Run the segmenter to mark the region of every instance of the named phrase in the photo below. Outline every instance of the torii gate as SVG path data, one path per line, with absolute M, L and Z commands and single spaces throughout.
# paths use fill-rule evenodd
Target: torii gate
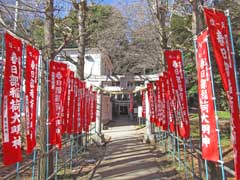
M 132 76 L 118 75 L 113 75 L 109 76 L 105 75 L 97 76 L 91 75 L 86 81 L 96 87 L 100 92 L 97 97 L 97 101 L 96 130 L 97 134 L 101 134 L 101 123 L 102 115 L 101 117 L 102 96 L 103 92 L 105 92 L 111 94 L 124 94 L 135 93 L 143 90 L 147 88 L 146 87 L 147 82 L 151 81 L 155 81 L 159 79 L 160 74 L 153 74 L 149 75 L 136 75 Z M 129 82 L 142 82 L 143 84 L 144 85 L 139 88 L 137 88 L 129 90 L 119 88 L 119 90 L 118 91 L 114 90 L 104 89 L 103 85 L 104 85 L 105 82 L 120 82 L 122 78 L 127 78 Z M 149 103 L 147 95 L 146 96 L 146 133 L 145 140 L 148 140 L 153 141 L 154 137 L 152 133 L 152 129 L 150 121 L 149 112 Z

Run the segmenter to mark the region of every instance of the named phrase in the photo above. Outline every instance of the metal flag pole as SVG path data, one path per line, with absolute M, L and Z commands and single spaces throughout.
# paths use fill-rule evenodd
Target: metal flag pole
M 188 164 L 186 160 L 186 145 L 187 141 L 184 137 L 183 141 L 184 149 L 184 163 L 183 161 L 184 165 L 185 179 L 188 179 L 188 175 L 187 164 Z
M 170 131 L 168 131 L 168 137 L 167 135 L 168 143 L 168 156 L 170 159 L 171 156 L 171 152 L 172 154 L 171 149 L 171 138 Z
M 46 178 L 48 178 L 49 172 L 49 144 L 50 146 L 49 141 L 49 85 L 48 87 L 49 79 L 48 80 L 49 72 L 49 62 L 47 59 L 46 64 L 46 90 L 47 94 L 46 98 L 47 96 L 46 105 L 46 116 L 47 114 L 46 123 L 46 155 L 47 153 L 46 158 Z
M 229 13 L 229 11 L 228 9 L 225 13 L 225 16 L 226 14 L 228 20 L 228 24 L 230 36 L 232 50 L 231 55 L 232 53 L 233 63 L 235 75 L 236 85 L 237 91 L 238 101 L 238 105 L 240 108 L 240 94 L 239 89 L 238 78 L 237 73 L 236 60 L 234 47 L 233 38 L 232 32 L 231 21 Z
M 5 33 L 3 30 L 1 33 L 2 43 L 1 41 L 2 45 L 1 54 L 2 52 L 1 56 L 0 61 L 0 112 L 2 109 L 2 94 L 3 90 L 2 92 L 3 88 L 3 72 L 4 60 L 5 44 L 5 36 L 4 38 Z
M 42 63 L 42 54 L 41 51 L 39 56 L 38 71 L 38 80 L 37 95 L 37 99 L 36 103 L 37 101 L 36 108 L 36 127 L 37 127 L 35 132 L 35 136 L 37 139 L 38 127 L 38 111 L 39 113 L 38 109 L 40 101 L 40 95 L 41 79 Z M 33 156 L 33 160 L 32 175 L 32 180 L 34 180 L 35 176 L 35 166 L 36 162 L 37 150 L 35 145 Z
M 187 168 L 186 165 L 187 162 L 185 161 L 186 157 L 186 142 L 187 142 L 186 138 L 183 139 L 184 151 L 184 167 L 185 175 L 185 179 L 187 178 L 188 180 L 186 169 Z M 181 50 L 182 54 L 182 67 L 183 75 L 184 79 L 185 89 L 184 89 L 186 93 L 186 97 L 185 97 L 186 99 L 187 104 L 188 102 L 187 95 L 186 80 L 185 72 L 183 64 L 184 62 L 184 58 L 183 53 Z M 189 111 L 187 107 L 187 113 L 189 117 Z M 189 138 L 190 142 L 192 141 L 191 136 Z M 182 111 L 182 106 L 181 108 L 181 113 Z M 190 119 L 189 122 L 187 123 L 190 123 Z M 190 129 L 189 127 L 189 129 L 190 132 Z M 189 126 L 190 127 L 190 124 Z M 191 132 L 188 133 L 191 134 L 189 133 Z
M 24 73 L 25 57 L 24 59 L 25 53 L 25 43 L 23 44 L 22 55 L 22 62 L 21 66 L 22 64 L 21 80 L 21 85 L 20 89 L 21 87 L 20 93 L 21 91 L 20 100 L 20 119 L 22 123 L 22 114 L 24 107 L 24 96 L 23 83 Z M 20 164 L 21 163 L 17 162 L 16 167 L 16 179 L 18 180 L 19 178 L 19 172 Z
M 208 174 L 208 165 L 207 160 L 204 160 L 205 164 L 205 168 L 206 180 L 208 180 L 209 175 Z
M 212 69 L 210 53 L 208 38 L 207 37 L 207 42 L 208 56 L 210 68 L 210 75 L 212 87 L 212 92 L 213 98 L 214 108 L 216 123 L 216 128 L 218 139 L 218 144 L 220 159 L 219 163 L 221 164 L 222 180 L 225 180 L 225 174 L 224 169 L 222 152 L 221 141 L 220 131 L 218 123 L 218 115 L 217 111 L 216 100 L 214 84 L 214 79 Z
M 55 180 L 57 180 L 58 166 L 58 149 L 56 149 L 55 160 Z
M 191 155 L 191 159 L 192 169 L 192 173 L 194 179 L 195 170 L 194 168 L 194 164 L 193 153 L 194 153 L 193 150 L 192 135 L 190 138 L 190 143 Z
M 177 140 L 178 150 L 178 155 L 179 167 L 180 169 L 181 163 L 181 158 L 180 149 L 179 140 L 179 136 L 177 136 Z M 179 96 L 177 96 L 177 101 L 179 108 L 179 116 L 177 117 L 181 116 L 182 110 L 181 104 L 180 101 Z M 184 165 L 185 167 L 185 164 Z

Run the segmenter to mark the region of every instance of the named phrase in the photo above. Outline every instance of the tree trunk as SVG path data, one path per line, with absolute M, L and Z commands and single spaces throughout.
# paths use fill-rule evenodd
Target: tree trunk
M 54 17 L 53 12 L 54 10 L 53 5 L 53 1 L 55 0 L 46 0 L 46 7 L 45 12 L 46 17 L 44 27 L 44 38 L 45 48 L 43 60 L 41 83 L 41 107 L 40 126 L 40 144 L 41 152 L 45 154 L 46 153 L 47 143 L 46 130 L 46 126 L 47 120 L 46 122 L 47 117 L 46 115 L 47 111 L 46 106 L 47 108 L 47 95 L 46 82 L 47 84 L 46 77 L 46 73 L 48 73 L 46 70 L 47 64 L 49 59 L 53 59 L 54 57 Z M 47 164 L 46 157 L 41 159 L 40 164 L 40 168 L 41 170 L 40 175 L 40 179 L 46 179 L 46 173 L 47 169 L 46 164 L 46 162 Z M 48 174 L 51 174 L 53 171 L 53 154 L 52 154 L 50 155 L 49 156 L 49 163 L 48 161 L 49 169 Z
M 192 33 L 195 35 L 199 34 L 202 30 L 203 26 L 203 15 L 198 9 L 199 6 L 202 5 L 203 5 L 203 0 L 194 0 L 191 2 L 192 6 Z
M 156 16 L 158 23 L 158 28 L 157 26 L 159 33 L 159 38 L 160 42 L 159 43 L 162 50 L 163 51 L 164 49 L 168 49 L 168 41 L 166 29 L 166 19 L 168 11 L 167 8 L 167 4 L 168 3 L 164 2 L 158 0 L 155 0 L 156 10 Z M 164 58 L 161 58 L 161 63 L 162 67 L 161 71 L 165 71 L 165 63 Z
M 85 48 L 85 43 L 86 29 L 85 25 L 86 13 L 86 2 L 85 0 L 81 0 L 79 4 L 78 5 L 78 28 L 79 32 L 78 47 L 78 74 L 81 80 L 85 79 L 84 78 L 84 66 Z

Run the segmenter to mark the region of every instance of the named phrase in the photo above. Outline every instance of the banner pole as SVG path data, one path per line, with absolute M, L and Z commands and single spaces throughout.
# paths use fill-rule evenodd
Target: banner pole
M 237 73 L 236 60 L 234 47 L 233 38 L 231 23 L 231 21 L 229 13 L 230 13 L 228 9 L 225 13 L 225 14 L 227 17 L 229 30 L 231 43 L 232 50 L 231 54 L 232 54 L 234 70 L 236 85 L 237 91 L 238 101 L 238 105 L 240 109 L 240 94 L 239 89 L 238 78 Z
M 24 103 L 24 95 L 23 86 L 24 70 L 25 59 L 24 58 L 26 49 L 25 48 L 25 43 L 23 44 L 22 55 L 22 62 L 21 67 L 22 65 L 21 80 L 21 88 L 20 93 L 21 91 L 20 100 L 20 116 L 21 124 L 23 120 L 22 111 L 23 113 Z M 16 180 L 20 179 L 19 178 L 19 172 L 20 164 L 21 163 L 17 162 L 16 167 Z
M 174 163 L 175 161 L 175 140 L 174 135 L 175 134 L 171 133 L 171 137 L 172 147 L 172 157 Z
M 16 164 L 16 180 L 19 180 L 19 171 L 20 163 L 18 161 Z
M 170 131 L 168 131 L 168 137 L 167 135 L 168 139 L 167 137 L 168 141 L 168 156 L 170 159 L 171 155 L 171 138 Z
M 55 180 L 57 180 L 58 166 L 58 149 L 56 149 L 55 158 Z
M 192 136 L 190 136 L 190 141 L 191 155 L 191 159 L 192 163 L 191 161 L 192 165 L 192 169 L 193 179 L 194 177 L 195 172 L 194 165 L 193 152 L 193 145 L 192 140 Z
M 70 160 L 71 158 L 70 163 L 70 170 L 72 170 L 72 166 L 73 156 L 73 144 L 74 138 L 72 134 L 70 136 L 71 140 L 70 151 Z
M 184 169 L 185 179 L 188 179 L 187 171 L 186 164 L 187 164 L 186 157 L 186 140 L 184 137 L 183 141 L 184 149 Z
M 205 164 L 205 170 L 206 180 L 208 180 L 208 165 L 207 160 L 204 160 Z
M 179 140 L 179 136 L 175 137 L 177 138 L 177 144 L 178 154 L 178 158 L 179 168 L 179 170 L 181 166 L 180 161 L 180 151 Z
M 46 123 L 46 155 L 47 153 L 46 158 L 46 179 L 48 178 L 49 172 L 49 101 L 48 103 L 49 99 L 49 88 L 48 84 L 49 82 L 48 78 L 49 74 L 49 62 L 47 59 L 46 64 L 46 90 L 47 94 L 46 98 L 47 96 L 46 100 L 47 98 L 46 105 L 46 116 L 47 114 Z
M 39 113 L 38 109 L 39 105 L 38 107 L 40 95 L 40 89 L 39 89 L 41 86 L 41 79 L 42 63 L 42 54 L 40 51 L 38 66 L 38 80 L 37 95 L 37 99 L 36 103 L 37 101 L 36 108 L 36 128 L 37 126 L 35 133 L 36 136 L 35 136 L 37 139 L 38 125 L 38 111 Z M 36 156 L 37 152 L 36 145 L 34 149 L 33 160 L 32 175 L 32 180 L 34 180 L 35 176 L 35 172 Z
M 77 134 L 76 138 L 77 136 L 76 143 L 77 148 L 76 146 L 77 149 L 76 154 L 77 152 L 76 156 L 76 160 L 78 158 L 79 146 L 78 148 L 79 142 L 79 134 Z M 81 148 L 81 147 L 80 146 L 80 148 Z
M 209 45 L 208 38 L 207 39 L 207 44 L 208 52 L 208 56 L 210 68 L 210 73 L 212 88 L 212 92 L 213 98 L 214 108 L 216 123 L 216 128 L 218 139 L 218 144 L 220 159 L 221 168 L 222 176 L 222 180 L 225 180 L 225 174 L 223 162 L 222 150 L 221 143 L 220 129 L 219 128 L 217 108 L 216 103 L 216 99 L 215 92 L 213 75 L 211 61 Z
M 3 90 L 2 92 L 3 88 L 3 72 L 4 60 L 5 44 L 5 36 L 4 38 L 5 33 L 3 30 L 1 33 L 2 43 L 1 41 L 2 45 L 1 54 L 2 52 L 1 56 L 0 63 L 0 111 L 2 111 L 2 96 Z

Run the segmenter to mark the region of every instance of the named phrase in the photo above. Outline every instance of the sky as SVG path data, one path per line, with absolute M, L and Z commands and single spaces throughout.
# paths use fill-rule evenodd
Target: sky
M 118 1 L 119 3 L 119 0 L 98 0 L 103 2 L 101 3 L 104 4 L 108 4 L 113 5 L 117 3 Z M 120 0 L 123 1 L 130 3 L 131 2 L 135 0 Z

